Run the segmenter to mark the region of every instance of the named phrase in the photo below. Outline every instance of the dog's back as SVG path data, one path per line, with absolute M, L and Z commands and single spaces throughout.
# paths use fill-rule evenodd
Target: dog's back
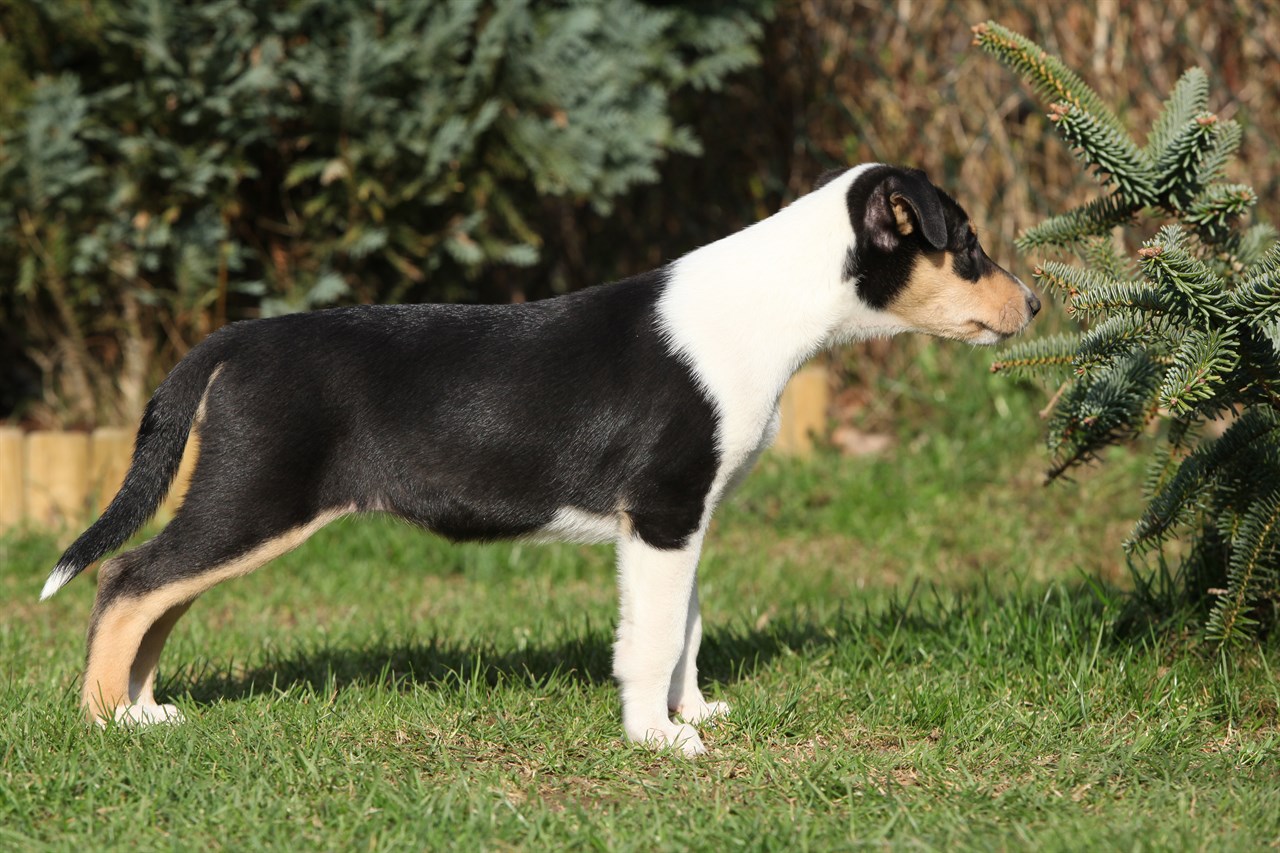
M 411 305 L 346 308 L 237 324 L 227 329 L 226 355 L 208 392 L 200 430 L 201 457 L 188 501 L 192 511 L 228 503 L 220 485 L 253 491 L 247 513 L 274 516 L 276 528 L 296 525 L 331 507 L 389 511 L 457 540 L 522 535 L 546 527 L 565 506 L 603 516 L 625 511 L 660 538 L 683 538 L 696 527 L 715 467 L 713 410 L 685 364 L 666 350 L 655 310 L 664 283 L 659 272 L 541 302 L 502 306 Z M 681 522 L 671 528 L 674 507 L 687 507 Z

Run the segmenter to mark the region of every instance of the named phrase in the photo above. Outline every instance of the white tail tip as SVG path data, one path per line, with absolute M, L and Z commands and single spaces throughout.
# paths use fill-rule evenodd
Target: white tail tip
M 74 570 L 70 567 L 59 564 L 54 569 L 49 576 L 41 592 L 40 601 L 44 601 L 48 599 L 70 580 L 75 574 Z

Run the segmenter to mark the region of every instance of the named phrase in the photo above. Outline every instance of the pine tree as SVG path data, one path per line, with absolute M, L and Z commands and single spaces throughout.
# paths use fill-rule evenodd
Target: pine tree
M 1022 252 L 1050 252 L 1073 261 L 1043 260 L 1034 273 L 1043 289 L 1055 295 L 1081 329 L 1077 332 L 1034 339 L 1010 347 L 993 365 L 993 371 L 1062 381 L 1049 420 L 1050 481 L 1099 456 L 1105 448 L 1149 434 L 1156 436 L 1147 483 L 1147 505 L 1124 546 L 1136 565 L 1178 536 L 1190 542 L 1177 576 L 1184 594 L 1208 607 L 1206 634 L 1220 644 L 1243 640 L 1276 619 L 1280 602 L 1280 246 L 1270 225 L 1240 226 L 1256 199 L 1251 187 L 1223 181 L 1223 173 L 1241 140 L 1241 126 L 1210 113 L 1208 76 L 1194 67 L 1179 79 L 1141 145 L 1097 94 L 1064 64 L 1025 38 L 991 21 L 974 28 L 976 43 L 1020 75 L 1049 103 L 1049 118 L 1061 136 L 1103 185 L 1104 196 L 1031 227 L 1017 241 Z M 1126 257 L 1124 237 L 1159 227 L 1132 257 Z M 1217 440 L 1202 437 L 1205 423 L 1225 417 L 1231 422 Z

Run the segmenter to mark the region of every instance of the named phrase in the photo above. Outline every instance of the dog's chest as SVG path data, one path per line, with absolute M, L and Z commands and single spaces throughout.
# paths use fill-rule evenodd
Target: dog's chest
M 734 455 L 726 455 L 723 459 L 710 495 L 708 513 L 721 501 L 739 487 L 754 467 L 760 456 L 774 441 L 779 431 L 781 419 L 780 408 L 776 402 L 763 418 L 757 418 L 754 424 L 748 423 L 738 424 L 736 432 L 738 444 L 729 448 Z M 754 441 L 743 440 L 750 434 L 754 434 Z

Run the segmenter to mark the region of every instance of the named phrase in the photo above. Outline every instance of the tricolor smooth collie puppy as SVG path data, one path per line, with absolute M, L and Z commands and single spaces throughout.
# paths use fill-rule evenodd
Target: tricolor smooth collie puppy
M 503 306 L 409 305 L 342 308 L 231 324 L 195 347 L 159 386 L 141 421 L 131 467 L 107 511 L 62 556 L 42 591 L 46 599 L 89 565 L 122 545 L 155 511 L 172 484 L 191 428 L 198 429 L 200 452 L 188 494 L 176 517 L 155 538 L 103 564 L 90 624 L 82 700 L 90 720 L 146 723 L 181 719 L 176 707 L 156 704 L 153 689 L 157 660 L 175 623 L 199 595 L 221 581 L 247 574 L 347 513 L 386 512 L 458 541 L 518 537 L 616 543 L 620 608 L 614 660 L 627 739 L 696 754 L 706 751 L 694 726 L 729 710 L 704 698 L 695 673 L 701 631 L 696 578 L 700 550 L 714 510 L 777 434 L 779 396 L 792 373 L 819 350 L 847 342 L 910 331 L 990 345 L 1024 329 L 1040 302 L 1019 280 L 989 260 L 963 208 L 916 170 L 870 163 L 823 176 L 815 190 L 769 218 L 652 272 L 543 301 Z

